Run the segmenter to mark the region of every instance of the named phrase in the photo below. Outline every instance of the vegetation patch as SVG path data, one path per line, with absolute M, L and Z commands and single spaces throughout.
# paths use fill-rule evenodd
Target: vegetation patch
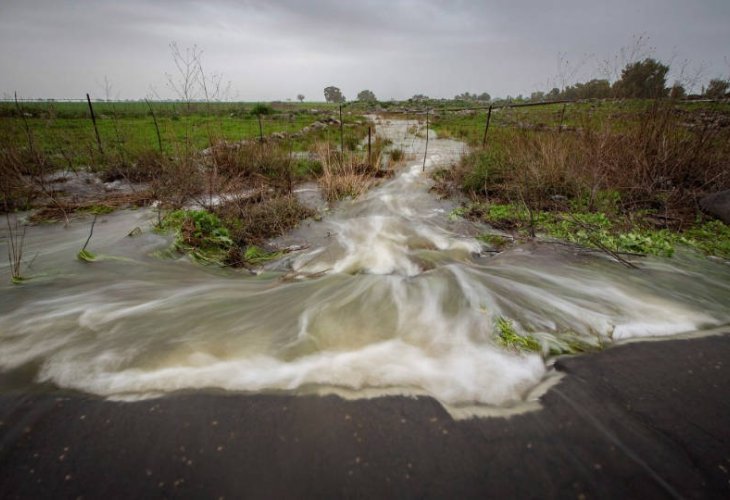
M 548 336 L 547 341 L 548 353 L 553 356 L 569 354 L 569 355 L 590 352 L 594 352 L 603 349 L 604 345 L 597 339 L 592 342 L 587 340 L 576 333 L 571 331 L 567 331 Z
M 618 215 L 601 212 L 577 212 L 547 211 L 531 212 L 523 206 L 515 204 L 497 204 L 474 203 L 451 212 L 453 217 L 461 216 L 482 221 L 501 229 L 515 231 L 518 235 L 527 236 L 535 232 L 586 247 L 621 253 L 672 257 L 677 246 L 684 245 L 706 254 L 730 260 L 730 227 L 720 221 L 698 222 L 685 231 L 672 231 L 668 229 L 656 229 L 649 221 L 654 215 L 650 212 L 636 213 L 630 221 Z M 495 236 L 487 234 L 479 238 L 491 245 Z
M 541 345 L 534 337 L 527 335 L 522 335 L 518 334 L 511 320 L 499 316 L 496 321 L 496 329 L 498 336 L 498 342 L 503 346 L 515 350 L 537 352 L 541 352 Z
M 85 249 L 81 249 L 77 254 L 77 259 L 89 263 L 94 262 L 98 259 L 97 255 Z
M 498 250 L 500 250 L 506 247 L 512 243 L 513 239 L 502 235 L 494 234 L 484 234 L 477 237 L 477 239 L 491 246 Z
M 282 256 L 284 252 L 266 249 L 263 245 L 266 241 L 294 228 L 301 220 L 312 215 L 313 211 L 299 203 L 293 196 L 279 196 L 261 201 L 246 199 L 228 201 L 216 207 L 215 212 L 204 210 L 176 210 L 167 214 L 162 221 L 159 229 L 163 231 L 172 231 L 175 235 L 174 247 L 176 251 L 187 254 L 199 262 L 226 266 L 241 267 L 258 266 Z
M 301 220 L 314 215 L 314 211 L 300 203 L 295 196 L 281 195 L 259 201 L 245 198 L 230 200 L 216 207 L 215 211 L 228 229 L 231 239 L 236 246 L 243 248 L 252 245 L 261 245 L 267 240 L 281 235 L 297 226 Z
M 228 230 L 216 215 L 204 210 L 176 210 L 166 215 L 162 222 L 161 229 L 174 231 L 176 236 L 174 244 L 176 250 L 191 256 L 195 259 L 203 262 L 223 264 L 227 254 L 233 244 Z

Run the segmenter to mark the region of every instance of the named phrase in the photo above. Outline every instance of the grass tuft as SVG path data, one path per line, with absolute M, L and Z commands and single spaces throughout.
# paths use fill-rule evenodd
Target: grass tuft
M 506 319 L 500 316 L 496 321 L 496 328 L 498 336 L 498 342 L 503 346 L 511 349 L 534 352 L 541 352 L 541 345 L 536 339 L 528 335 L 524 336 L 517 333 L 511 320 Z

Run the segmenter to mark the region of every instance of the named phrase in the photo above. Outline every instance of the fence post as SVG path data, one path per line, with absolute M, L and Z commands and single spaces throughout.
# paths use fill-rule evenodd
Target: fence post
M 341 152 L 343 156 L 344 159 L 344 145 L 343 128 L 342 107 L 341 103 L 339 106 L 340 132 Z
M 103 157 L 104 153 L 99 133 L 97 126 L 96 119 L 92 104 L 90 98 L 90 96 L 87 92 L 86 97 L 91 116 L 92 121 L 95 132 L 96 137 L 99 151 Z
M 372 168 L 371 146 L 371 128 L 372 127 L 368 126 L 368 168 Z
M 429 111 L 427 108 L 426 113 L 426 138 L 424 154 L 422 172 L 425 172 L 425 169 L 427 154 L 429 135 Z
M 482 144 L 482 147 L 485 147 L 487 142 L 487 136 L 491 118 L 492 109 L 492 105 L 491 103 L 488 109 L 487 117 L 485 127 Z
M 558 128 L 558 132 L 559 134 L 562 130 L 563 122 L 566 109 L 567 103 L 564 103 L 561 113 L 559 126 Z

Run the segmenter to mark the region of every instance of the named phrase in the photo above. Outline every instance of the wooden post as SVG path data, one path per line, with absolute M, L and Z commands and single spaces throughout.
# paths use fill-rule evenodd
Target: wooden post
M 292 167 L 292 133 L 291 128 L 294 115 L 290 114 L 288 115 L 287 135 L 288 150 L 287 159 L 287 178 L 288 192 L 291 197 L 293 192 Z
M 488 109 L 487 117 L 485 127 L 482 144 L 482 147 L 485 147 L 487 142 L 487 136 L 491 118 L 492 109 L 492 105 L 491 103 Z
M 369 125 L 368 130 L 368 164 L 369 168 L 372 168 L 371 146 L 371 128 Z
M 263 135 L 263 130 L 262 125 L 261 114 L 259 114 L 257 115 L 259 128 L 260 134 L 260 141 L 262 144 L 264 140 Z
M 154 111 L 149 100 L 145 99 L 145 103 L 146 102 L 151 113 L 156 131 L 158 142 L 159 150 L 161 154 L 163 151 L 160 131 L 159 128 Z
M 340 133 L 341 151 L 344 159 L 344 146 L 343 125 L 342 110 L 342 106 L 340 103 L 339 108 L 340 129 Z
M 99 151 L 103 157 L 104 153 L 99 133 L 97 126 L 95 115 L 89 94 L 87 93 L 86 95 L 88 106 L 90 110 L 91 117 L 96 137 Z
M 427 108 L 426 115 L 426 140 L 424 154 L 422 171 L 425 172 L 426 159 L 427 155 L 428 144 L 429 136 L 429 111 Z

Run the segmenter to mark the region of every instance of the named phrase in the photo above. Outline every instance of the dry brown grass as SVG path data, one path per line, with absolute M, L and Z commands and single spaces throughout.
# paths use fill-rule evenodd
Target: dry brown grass
M 248 245 L 261 245 L 265 240 L 281 235 L 295 227 L 302 220 L 313 215 L 314 211 L 301 204 L 293 195 L 277 195 L 270 198 L 252 197 L 246 198 L 242 197 L 223 203 L 216 208 L 215 212 L 229 229 L 233 242 L 239 247 L 244 247 Z
M 78 213 L 87 213 L 98 214 L 110 212 L 118 209 L 148 206 L 154 199 L 152 192 L 147 190 L 130 193 L 123 193 L 107 194 L 102 198 L 94 200 L 87 200 L 80 202 L 76 202 L 69 200 L 65 200 L 54 204 L 50 204 L 35 211 L 33 213 L 29 220 L 33 223 L 59 221 L 67 219 L 71 214 Z
M 326 199 L 331 202 L 349 197 L 356 198 L 368 190 L 375 183 L 374 178 L 378 176 L 378 169 L 368 165 L 366 154 L 350 153 L 343 154 L 338 151 L 332 150 L 328 143 L 315 145 L 315 152 L 322 165 L 323 173 L 319 180 L 319 184 Z M 379 163 L 379 158 L 373 162 L 374 166 Z
M 604 203 L 608 192 L 615 203 L 617 210 L 651 209 L 663 213 L 667 218 L 686 219 L 695 217 L 697 199 L 706 193 L 730 187 L 730 129 L 703 127 L 687 128 L 670 107 L 657 104 L 634 121 L 586 123 L 574 133 L 551 131 L 503 130 L 493 136 L 486 151 L 479 150 L 466 158 L 455 172 L 456 179 L 466 190 L 479 197 L 495 198 L 501 201 L 524 202 L 529 208 L 548 209 L 567 201 L 584 210 L 606 210 Z
M 27 207 L 34 196 L 36 191 L 27 177 L 24 176 L 24 165 L 19 151 L 15 148 L 8 148 L 0 149 L 0 208 L 6 212 Z

